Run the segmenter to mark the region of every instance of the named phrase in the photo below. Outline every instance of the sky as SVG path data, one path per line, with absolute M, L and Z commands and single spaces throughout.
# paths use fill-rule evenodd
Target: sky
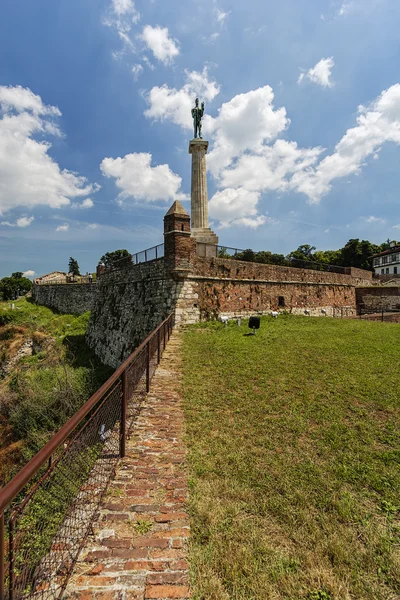
M 190 110 L 197 95 L 204 102 L 203 137 L 209 141 L 207 160 L 210 224 L 223 245 L 285 254 L 306 243 L 321 249 L 339 249 L 351 238 L 368 239 L 375 243 L 400 237 L 399 189 L 400 185 L 400 38 L 398 34 L 400 3 L 393 0 L 194 0 L 0 0 L 0 278 L 19 270 L 32 277 L 56 270 L 68 271 L 69 256 L 78 260 L 81 272 L 94 271 L 103 253 L 123 248 L 136 252 L 163 242 L 162 218 L 174 200 L 180 200 L 190 213 L 191 156 L 187 152 L 193 129 Z

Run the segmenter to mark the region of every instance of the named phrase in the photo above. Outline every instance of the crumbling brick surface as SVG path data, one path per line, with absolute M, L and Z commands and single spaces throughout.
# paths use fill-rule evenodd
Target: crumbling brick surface
M 97 520 L 93 524 L 93 531 L 82 552 L 63 598 L 85 600 L 117 600 L 186 599 L 191 598 L 188 579 L 187 544 L 190 533 L 188 514 L 186 508 L 187 497 L 186 454 L 183 439 L 183 417 L 179 387 L 181 333 L 175 330 L 168 344 L 152 382 L 150 391 L 132 428 L 132 433 L 127 445 L 127 457 L 121 461 L 115 477 L 102 504 Z

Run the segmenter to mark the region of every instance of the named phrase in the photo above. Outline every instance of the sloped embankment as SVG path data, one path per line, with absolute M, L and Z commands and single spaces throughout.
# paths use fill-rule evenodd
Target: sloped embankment
M 80 316 L 58 314 L 47 308 L 37 306 L 24 298 L 16 302 L 14 311 L 5 303 L 0 303 L 0 486 L 9 480 L 34 453 L 38 451 L 59 428 L 90 396 L 110 374 L 110 370 L 102 365 L 85 344 L 85 334 L 90 312 Z

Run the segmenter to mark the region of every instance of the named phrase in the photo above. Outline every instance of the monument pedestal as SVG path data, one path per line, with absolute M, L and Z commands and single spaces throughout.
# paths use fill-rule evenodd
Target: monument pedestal
M 195 238 L 200 244 L 207 244 L 216 246 L 198 254 L 204 256 L 216 256 L 217 252 L 218 238 L 214 232 L 208 226 L 208 196 L 207 185 L 206 162 L 206 155 L 208 147 L 208 141 L 198 138 L 190 141 L 189 148 L 189 152 L 192 156 L 191 202 L 191 236 Z

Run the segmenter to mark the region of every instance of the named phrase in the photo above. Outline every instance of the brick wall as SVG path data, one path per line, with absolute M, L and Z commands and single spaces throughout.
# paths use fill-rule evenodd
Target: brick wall
M 94 307 L 98 292 L 98 287 L 96 283 L 90 284 L 77 284 L 39 285 L 33 285 L 32 292 L 32 298 L 37 304 L 49 307 L 62 313 L 73 314 L 82 314 L 90 310 Z
M 254 280 L 276 282 L 300 282 L 329 284 L 352 285 L 368 285 L 372 280 L 372 273 L 359 269 L 355 269 L 356 275 L 355 277 L 350 274 L 341 274 L 288 267 L 247 262 L 230 259 L 215 258 L 209 259 L 197 257 L 194 263 L 193 274 L 200 276 L 245 280 Z

